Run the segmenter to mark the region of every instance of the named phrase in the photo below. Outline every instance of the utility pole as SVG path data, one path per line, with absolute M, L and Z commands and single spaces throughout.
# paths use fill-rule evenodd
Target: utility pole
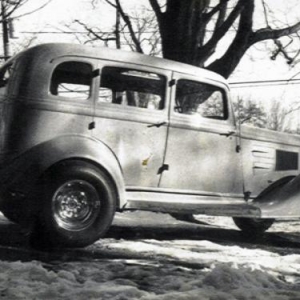
M 2 23 L 3 43 L 3 55 L 5 60 L 7 60 L 8 59 L 10 55 L 9 50 L 9 44 L 8 27 L 8 22 L 6 14 L 6 7 L 4 1 L 6 0 L 1 0 L 1 5 Z
M 120 13 L 118 9 L 116 9 L 116 22 L 115 29 L 116 43 L 116 47 L 117 49 L 121 49 L 120 32 Z

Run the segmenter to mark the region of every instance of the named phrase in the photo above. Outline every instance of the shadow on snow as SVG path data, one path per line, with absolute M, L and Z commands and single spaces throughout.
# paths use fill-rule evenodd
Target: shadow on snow
M 205 240 L 224 245 L 234 245 L 250 249 L 260 249 L 278 253 L 282 255 L 287 254 L 296 253 L 300 254 L 300 234 L 285 232 L 266 232 L 263 236 L 255 238 L 250 238 L 242 234 L 239 230 L 224 228 L 213 225 L 200 222 L 191 224 L 191 223 L 179 221 L 164 225 L 162 220 L 161 224 L 153 225 L 145 225 L 140 226 L 130 224 L 130 222 L 118 224 L 118 222 L 114 223 L 105 238 L 135 241 L 149 239 L 153 239 L 161 241 L 180 240 Z M 46 262 L 55 261 L 87 261 L 101 259 L 108 259 L 127 258 L 119 254 L 109 253 L 94 245 L 81 249 L 54 249 L 41 251 L 32 248 L 30 244 L 30 237 L 29 232 L 24 230 L 18 225 L 1 218 L 0 221 L 0 259 L 8 261 L 25 261 L 38 260 Z

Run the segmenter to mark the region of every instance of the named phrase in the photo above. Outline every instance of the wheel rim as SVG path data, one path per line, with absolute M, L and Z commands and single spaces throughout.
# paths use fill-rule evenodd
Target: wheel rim
M 99 195 L 97 191 L 93 185 L 86 181 L 80 180 L 72 180 L 65 183 L 58 188 L 54 194 L 52 198 L 52 209 L 54 218 L 57 223 L 60 227 L 68 230 L 77 231 L 82 230 L 90 226 L 95 220 L 100 210 L 100 204 Z

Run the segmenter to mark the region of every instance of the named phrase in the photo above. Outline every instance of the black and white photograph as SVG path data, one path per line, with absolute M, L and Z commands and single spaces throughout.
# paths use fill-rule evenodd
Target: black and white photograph
M 300 300 L 300 2 L 295 0 L 0 0 L 0 299 L 8 300 Z

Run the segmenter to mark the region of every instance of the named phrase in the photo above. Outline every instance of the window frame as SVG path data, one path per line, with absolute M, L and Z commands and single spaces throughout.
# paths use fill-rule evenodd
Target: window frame
M 136 64 L 115 62 L 109 62 L 104 60 L 99 62 L 99 66 L 100 73 L 99 80 L 97 84 L 96 103 L 96 108 L 104 107 L 115 110 L 137 110 L 140 112 L 149 112 L 159 114 L 165 113 L 165 111 L 169 109 L 170 95 L 169 91 L 170 89 L 168 83 L 171 78 L 171 71 L 167 70 L 159 69 L 141 65 Z M 100 86 L 102 78 L 102 70 L 107 67 L 110 68 L 122 69 L 130 71 L 134 71 L 138 72 L 154 74 L 163 77 L 165 80 L 164 85 L 164 93 L 162 101 L 163 101 L 161 109 L 153 109 L 134 106 L 126 105 L 116 105 L 116 103 L 106 102 L 102 102 L 98 101 L 99 98 Z
M 227 122 L 230 118 L 230 114 L 229 103 L 226 91 L 225 91 L 224 87 L 219 85 L 214 82 L 212 82 L 204 80 L 197 80 L 196 78 L 184 77 L 179 77 L 176 81 L 173 103 L 171 107 L 171 111 L 176 115 L 185 116 L 192 118 L 200 118 L 203 120 L 214 120 L 220 122 Z M 219 91 L 217 92 L 220 92 L 222 96 L 223 112 L 224 117 L 222 118 L 217 116 L 213 117 L 214 116 L 208 117 L 204 116 L 200 113 L 194 112 L 196 113 L 189 114 L 178 112 L 176 109 L 177 103 L 177 99 L 178 83 L 181 81 L 187 81 L 208 86 L 214 87 L 217 89 L 213 92 Z M 198 107 L 203 103 L 205 103 L 209 98 L 207 100 L 201 103 Z
M 87 102 L 91 102 L 93 98 L 95 93 L 95 89 L 97 78 L 100 76 L 96 76 L 92 73 L 97 69 L 97 65 L 94 60 L 95 59 L 87 59 L 75 57 L 69 56 L 71 57 L 63 57 L 65 58 L 55 60 L 55 63 L 51 69 L 48 80 L 48 96 L 52 100 L 67 104 L 69 103 L 86 104 Z M 51 92 L 51 88 L 53 75 L 55 71 L 60 65 L 64 63 L 69 63 L 67 62 L 82 63 L 90 66 L 92 74 L 90 88 L 88 97 L 83 99 L 82 98 L 72 97 L 68 97 L 60 95 L 55 95 Z

